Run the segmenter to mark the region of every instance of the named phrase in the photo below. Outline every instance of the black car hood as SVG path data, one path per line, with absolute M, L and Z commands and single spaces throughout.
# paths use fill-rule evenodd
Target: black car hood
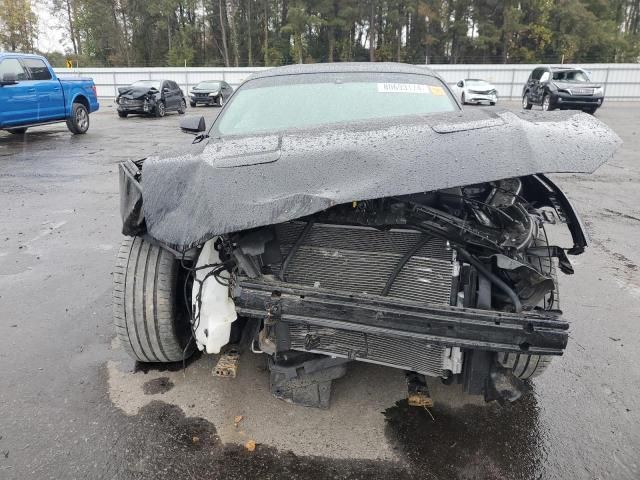
M 477 109 L 470 111 L 419 117 L 388 119 L 370 122 L 239 138 L 213 139 L 208 143 L 197 145 L 179 155 L 148 158 L 143 165 L 142 178 L 143 211 L 148 234 L 179 251 L 200 244 L 216 235 L 292 220 L 347 202 L 415 193 L 540 173 L 565 172 L 591 173 L 609 159 L 622 141 L 602 122 L 588 114 L 569 112 L 517 112 Z
M 147 95 L 153 95 L 159 93 L 158 89 L 153 88 L 143 87 L 118 87 L 119 97 L 131 99 L 138 99 L 143 97 Z

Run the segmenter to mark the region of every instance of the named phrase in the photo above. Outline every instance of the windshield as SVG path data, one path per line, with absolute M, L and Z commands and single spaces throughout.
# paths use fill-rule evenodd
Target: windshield
M 206 82 L 201 82 L 194 87 L 194 89 L 199 90 L 216 90 L 220 89 L 220 82 L 214 81 L 204 81 Z
M 585 72 L 581 70 L 567 70 L 565 71 L 561 71 L 553 72 L 553 80 L 567 82 L 589 82 L 590 80 Z
M 468 87 L 491 87 L 490 83 L 486 81 L 477 79 L 468 79 L 465 81 Z
M 137 81 L 132 84 L 131 87 L 136 87 L 155 88 L 156 90 L 160 90 L 161 82 L 160 80 L 140 80 L 142 81 Z
M 458 106 L 440 80 L 431 76 L 406 74 L 356 73 L 322 73 L 293 75 L 263 78 L 250 81 L 239 88 L 214 125 L 220 135 L 243 135 L 261 132 L 268 132 L 380 118 L 427 114 L 457 110 Z

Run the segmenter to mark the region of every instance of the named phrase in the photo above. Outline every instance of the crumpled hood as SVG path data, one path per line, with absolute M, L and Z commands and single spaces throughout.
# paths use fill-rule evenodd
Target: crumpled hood
M 142 178 L 143 209 L 148 232 L 154 238 L 179 250 L 200 244 L 216 235 L 287 221 L 315 213 L 340 203 L 428 191 L 533 174 L 565 172 L 591 173 L 609 159 L 622 141 L 614 132 L 593 116 L 572 112 L 514 112 L 496 110 L 475 109 L 468 111 L 419 117 L 388 119 L 371 122 L 240 138 L 213 139 L 179 155 L 163 157 L 149 157 L 143 165 Z
M 153 88 L 143 87 L 118 87 L 119 97 L 131 99 L 138 99 L 143 97 L 146 95 L 153 95 L 159 93 L 158 89 Z
M 568 90 L 572 89 L 593 88 L 597 88 L 601 86 L 600 84 L 592 82 L 571 82 L 555 81 L 554 79 L 553 84 L 559 89 Z

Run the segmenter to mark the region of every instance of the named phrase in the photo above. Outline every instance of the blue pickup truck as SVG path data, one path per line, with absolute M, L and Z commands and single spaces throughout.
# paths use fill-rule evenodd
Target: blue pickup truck
M 46 59 L 37 55 L 0 52 L 0 130 L 6 130 L 14 134 L 24 134 L 28 127 L 65 121 L 68 128 L 73 134 L 85 134 L 89 127 L 89 114 L 98 110 L 99 106 L 94 81 L 88 78 L 58 78 Z

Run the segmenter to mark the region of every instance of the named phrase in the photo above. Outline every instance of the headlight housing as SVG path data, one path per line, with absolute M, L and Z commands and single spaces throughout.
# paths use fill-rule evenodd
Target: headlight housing
M 594 89 L 594 95 L 602 95 L 604 94 L 604 90 L 603 87 L 598 87 Z
M 217 92 L 213 92 L 209 93 L 209 97 L 214 97 L 219 95 L 219 91 L 215 91 Z

